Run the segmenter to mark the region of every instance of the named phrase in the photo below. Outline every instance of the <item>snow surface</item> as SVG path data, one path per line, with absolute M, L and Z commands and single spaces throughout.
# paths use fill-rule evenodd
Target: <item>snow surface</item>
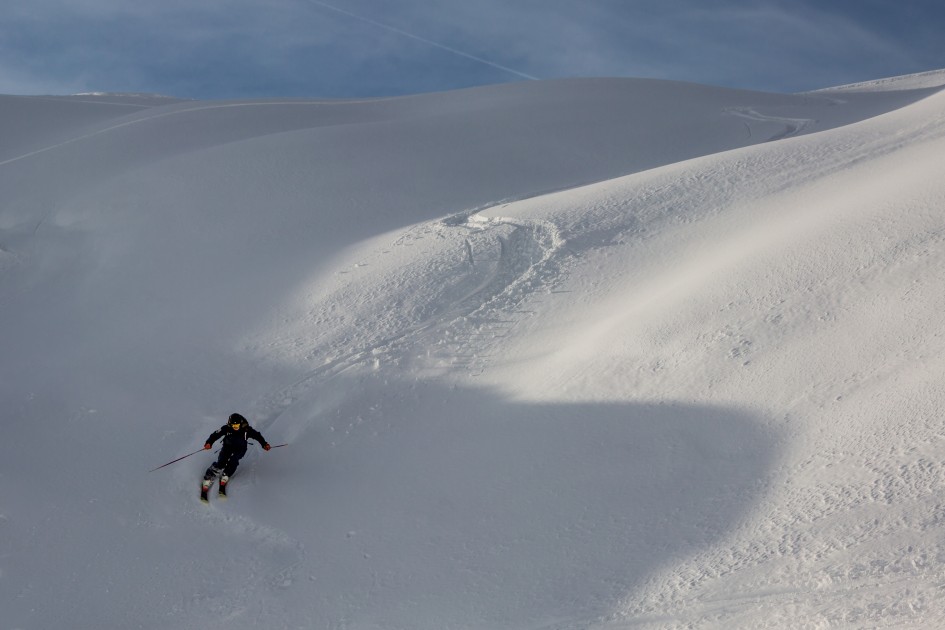
M 373 101 L 266 100 L 214 102 L 99 94 L 52 98 L 0 97 L 0 381 L 4 438 L 0 444 L 0 628 L 287 629 L 559 629 L 943 626 L 945 370 L 945 71 L 905 80 L 793 96 L 649 80 L 581 80 L 536 82 Z M 198 479 L 213 457 L 204 452 L 152 473 L 149 469 L 195 450 L 234 410 L 245 414 L 278 449 L 246 455 L 227 501 L 198 502 Z

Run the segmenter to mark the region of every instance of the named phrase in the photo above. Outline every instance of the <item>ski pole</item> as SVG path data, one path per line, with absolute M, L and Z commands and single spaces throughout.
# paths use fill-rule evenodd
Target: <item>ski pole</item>
M 156 468 L 149 471 L 149 472 L 153 472 L 164 467 L 168 466 L 181 460 L 203 451 L 207 449 L 202 448 L 194 452 L 171 461 Z

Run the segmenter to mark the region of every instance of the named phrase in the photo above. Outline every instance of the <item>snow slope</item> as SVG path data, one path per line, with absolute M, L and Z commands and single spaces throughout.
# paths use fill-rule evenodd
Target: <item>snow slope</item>
M 0 330 L 4 441 L 0 442 L 0 611 L 3 627 L 461 629 L 942 625 L 940 516 L 943 306 L 945 74 L 790 96 L 645 80 L 585 80 L 538 82 L 374 101 L 281 100 L 214 102 L 100 95 L 50 99 L 0 96 Z M 231 411 L 244 412 L 271 442 L 290 446 L 245 458 L 227 502 L 196 500 L 197 481 L 212 457 L 202 453 L 154 473 L 147 470 L 197 449 Z

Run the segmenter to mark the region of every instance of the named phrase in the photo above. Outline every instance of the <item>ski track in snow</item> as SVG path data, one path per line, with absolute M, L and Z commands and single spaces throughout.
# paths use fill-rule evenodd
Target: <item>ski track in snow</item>
M 321 301 L 312 317 L 314 323 L 332 331 L 345 321 L 330 314 L 340 305 L 382 305 L 383 313 L 368 309 L 362 320 L 341 329 L 362 331 L 357 338 L 300 340 L 296 337 L 282 342 L 288 346 L 306 345 L 327 356 L 323 364 L 287 387 L 274 393 L 259 411 L 268 428 L 304 392 L 350 370 L 378 368 L 381 364 L 395 364 L 420 374 L 459 371 L 475 376 L 481 373 L 490 357 L 475 348 L 483 346 L 482 341 L 502 339 L 520 318 L 535 312 L 520 310 L 520 305 L 536 293 L 547 292 L 557 281 L 558 260 L 569 253 L 553 222 L 484 216 L 477 210 L 418 225 L 395 238 L 386 249 L 364 256 L 363 260 L 337 273 L 346 278 L 341 288 Z M 408 264 L 392 274 L 388 266 L 379 284 L 362 281 L 363 272 L 394 251 L 425 246 L 424 257 L 410 256 Z M 406 310 L 413 317 L 404 318 L 396 314 L 403 309 L 389 308 L 404 294 L 418 294 L 427 300 Z M 443 293 L 429 291 L 433 287 L 443 287 Z
M 773 123 L 784 125 L 784 130 L 769 136 L 766 140 L 768 142 L 779 140 L 803 133 L 809 126 L 817 121 L 805 118 L 792 118 L 775 116 L 762 114 L 751 108 L 745 107 L 725 109 L 725 111 L 731 114 L 745 119 L 750 121 L 766 123 Z M 753 135 L 751 126 L 746 122 L 746 127 L 750 137 Z
M 80 135 L 9 158 L 0 161 L 0 167 L 17 162 L 116 131 L 129 127 L 144 124 L 165 118 L 181 116 L 198 112 L 227 109 L 278 107 L 310 108 L 342 106 L 348 104 L 357 104 L 382 102 L 388 100 L 393 100 L 404 97 L 375 98 L 370 101 L 360 100 L 347 101 L 343 100 L 333 101 L 284 101 L 236 102 L 225 103 L 184 105 L 169 110 L 151 114 L 145 114 Z

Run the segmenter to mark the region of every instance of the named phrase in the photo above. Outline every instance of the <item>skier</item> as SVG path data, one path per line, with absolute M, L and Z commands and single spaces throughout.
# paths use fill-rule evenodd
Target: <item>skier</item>
M 260 432 L 250 426 L 246 418 L 236 412 L 229 416 L 227 423 L 208 437 L 203 449 L 211 449 L 214 442 L 221 437 L 223 445 L 218 458 L 206 471 L 202 487 L 202 499 L 216 476 L 221 473 L 220 482 L 220 494 L 225 494 L 226 484 L 237 468 L 240 460 L 245 454 L 248 446 L 247 439 L 252 438 L 261 444 L 264 450 L 269 451 L 271 447 Z

